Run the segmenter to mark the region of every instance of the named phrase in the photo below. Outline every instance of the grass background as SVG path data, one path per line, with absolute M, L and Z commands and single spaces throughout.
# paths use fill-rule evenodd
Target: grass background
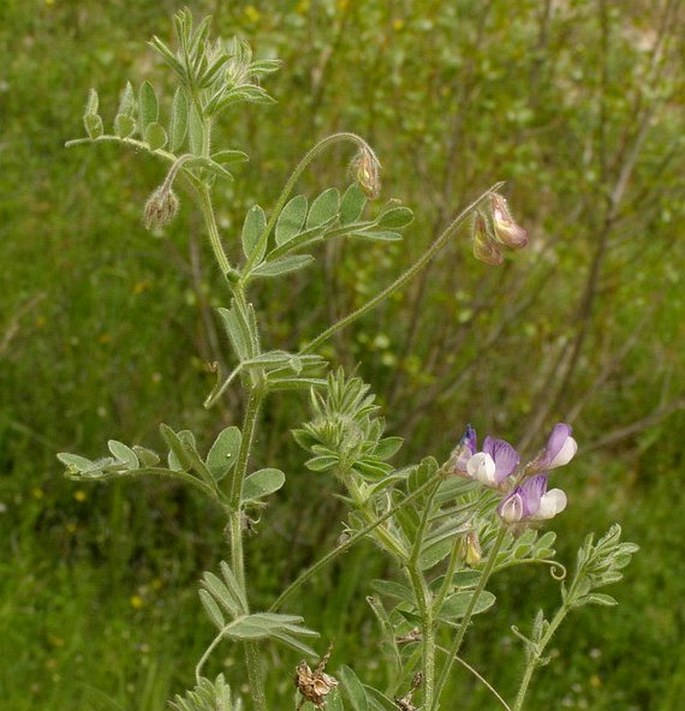
M 349 329 L 333 345 L 341 363 L 358 369 L 380 395 L 391 432 L 407 437 L 404 462 L 431 452 L 443 461 L 467 421 L 534 450 L 551 422 L 572 420 L 582 451 L 563 483 L 572 505 L 555 523 L 561 559 L 570 563 L 587 530 L 603 531 L 616 519 L 643 549 L 614 593 L 618 609 L 582 610 L 556 639 L 554 664 L 542 671 L 528 708 L 679 709 L 685 704 L 683 543 L 684 316 L 683 13 L 677 2 L 532 2 L 344 2 L 320 2 L 193 2 L 196 15 L 213 12 L 218 33 L 245 35 L 260 56 L 278 56 L 285 65 L 267 84 L 278 105 L 228 114 L 214 140 L 253 157 L 219 197 L 219 222 L 229 249 L 250 204 L 271 205 L 295 160 L 318 138 L 337 130 L 356 130 L 374 145 L 384 166 L 384 192 L 414 207 L 418 217 L 401 246 L 335 246 L 318 253 L 320 269 L 264 289 L 256 296 L 267 317 L 266 341 L 290 349 L 360 303 L 415 259 L 454 213 L 488 185 L 503 178 L 516 217 L 531 231 L 531 247 L 497 271 L 472 261 L 467 235 L 449 247 L 405 294 Z M 0 694 L 7 709 L 156 709 L 191 683 L 193 665 L 212 634 L 195 595 L 196 581 L 226 553 L 219 522 L 192 494 L 167 483 L 82 487 L 62 479 L 54 452 L 74 450 L 95 458 L 109 437 L 156 446 L 159 421 L 195 430 L 204 444 L 241 414 L 237 395 L 212 412 L 199 406 L 211 384 L 204 363 L 228 355 L 211 314 L 223 297 L 196 214 L 187 200 L 176 223 L 162 237 L 143 231 L 140 212 L 147 196 L 163 177 L 163 166 L 111 146 L 64 150 L 64 140 L 82 135 L 80 118 L 88 87 L 97 86 L 105 120 L 112 120 L 123 83 L 149 78 L 169 97 L 166 72 L 143 43 L 154 33 L 169 39 L 175 2 L 5 0 L 0 10 L 0 606 Z M 304 403 L 273 399 L 260 438 L 262 463 L 278 462 L 291 476 L 248 548 L 257 608 L 337 538 L 342 514 L 333 483 L 307 474 L 288 432 L 304 415 Z M 309 587 L 298 611 L 336 645 L 332 665 L 351 662 L 370 681 L 380 674 L 376 628 L 364 601 L 370 576 L 392 574 L 372 548 L 361 546 Z M 464 655 L 511 695 L 522 657 L 508 626 L 531 620 L 537 606 L 554 607 L 556 589 L 543 572 L 511 572 L 494 583 L 500 598 L 494 612 L 479 622 Z M 313 193 L 332 184 L 344 186 L 348 155 L 341 151 L 319 162 L 302 186 Z M 291 671 L 297 658 L 272 650 L 272 707 L 292 703 Z M 464 673 L 455 680 L 455 696 L 465 710 L 493 707 L 481 688 Z M 243 683 L 235 650 L 226 644 L 211 662 L 239 688 Z

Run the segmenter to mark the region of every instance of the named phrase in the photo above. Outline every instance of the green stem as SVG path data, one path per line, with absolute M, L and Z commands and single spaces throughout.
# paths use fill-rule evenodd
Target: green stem
M 223 638 L 223 630 L 221 630 L 214 638 L 203 654 L 197 664 L 195 669 L 196 683 L 199 685 L 201 678 L 202 669 L 207 660 L 214 650 L 216 648 Z
M 256 431 L 263 395 L 260 389 L 255 389 L 250 392 L 244 416 L 241 443 L 236 466 L 231 478 L 228 504 L 230 509 L 229 524 L 231 543 L 232 569 L 244 594 L 246 592 L 244 562 L 241 499 L 243 483 L 245 478 Z
M 259 650 L 257 642 L 245 642 L 245 656 L 251 695 L 254 707 L 254 711 L 267 711 L 266 700 L 264 690 L 264 677 Z
M 455 538 L 450 555 L 448 566 L 441 588 L 433 603 L 433 607 L 436 612 L 439 612 L 445 600 L 451 589 L 453 580 L 460 558 L 461 541 L 464 540 L 461 537 Z
M 547 631 L 536 646 L 534 651 L 528 660 L 515 702 L 511 711 L 520 711 L 523 705 L 534 671 L 538 667 L 540 659 L 544 650 L 569 611 L 568 607 L 564 605 L 558 610 Z
M 365 148 L 373 153 L 370 147 L 360 136 L 347 132 L 343 132 L 334 134 L 323 139 L 307 152 L 288 179 L 271 213 L 270 217 L 250 257 L 241 272 L 247 277 L 254 267 L 257 256 L 262 253 L 271 232 L 280 214 L 297 182 L 309 164 L 321 153 L 330 146 L 343 141 L 353 142 L 361 148 Z
M 384 548 L 395 557 L 400 564 L 407 565 L 408 554 L 401 542 L 384 526 L 374 527 L 374 535 Z M 376 522 L 377 519 L 373 511 L 368 506 L 368 500 L 364 498 L 359 487 L 354 474 L 348 471 L 341 474 L 341 478 L 345 483 L 354 500 L 357 507 L 369 524 Z
M 434 484 L 434 480 L 430 479 L 418 488 L 401 502 L 363 528 L 358 531 L 343 543 L 331 551 L 305 571 L 282 592 L 268 610 L 274 612 L 281 608 L 284 602 L 299 588 L 339 555 L 345 552 L 361 539 L 365 537 L 398 511 L 414 501 L 418 497 L 424 494 L 427 489 Z
M 433 708 L 435 683 L 435 651 L 436 647 L 435 632 L 435 623 L 431 598 L 431 592 L 421 572 L 410 562 L 407 572 L 417 601 L 418 609 L 421 620 L 422 669 L 423 673 L 423 707 L 429 711 Z
M 538 666 L 543 653 L 556 631 L 571 609 L 570 601 L 575 599 L 581 578 L 581 567 L 576 572 L 574 578 L 569 587 L 567 594 L 563 597 L 563 601 L 561 606 L 550 623 L 545 633 L 535 645 L 530 652 L 514 706 L 512 711 L 520 711 L 523 705 L 534 671 Z
M 155 467 L 146 467 L 139 470 L 132 470 L 118 473 L 111 476 L 111 479 L 131 478 L 140 475 L 152 475 L 179 480 L 191 486 L 196 488 L 206 495 L 219 506 L 226 510 L 226 504 L 219 495 L 216 490 L 200 479 L 184 471 L 171 470 Z M 79 481 L 84 481 L 79 477 L 69 477 L 74 480 Z
M 214 213 L 209 189 L 204 185 L 198 185 L 197 190 L 201 209 L 208 232 L 211 246 L 216 260 L 223 275 L 227 275 L 232 269 L 231 265 L 222 246 Z
M 503 183 L 498 182 L 482 194 L 462 211 L 414 264 L 385 289 L 359 308 L 341 319 L 308 343 L 300 350 L 300 354 L 311 352 L 337 332 L 370 311 L 414 278 L 449 241 L 476 207 L 492 193 L 499 189 Z
M 494 568 L 497 556 L 507 533 L 507 529 L 502 525 L 492 547 L 486 564 L 481 575 L 477 586 L 470 600 L 460 625 L 459 631 L 451 648 L 438 680 L 436 693 L 437 707 L 439 708 L 440 699 L 445 687 L 455 659 L 459 652 L 479 598 L 487 583 Z
M 120 137 L 112 135 L 103 135 L 93 139 L 89 138 L 74 139 L 68 141 L 64 144 L 67 148 L 76 146 L 101 142 L 115 142 L 129 145 L 139 150 L 144 150 L 154 155 L 157 155 L 172 163 L 177 160 L 177 156 L 169 152 L 162 149 L 156 149 L 152 151 L 147 143 L 136 139 Z
M 461 658 L 457 656 L 454 660 L 466 669 L 488 689 L 506 711 L 512 711 L 512 709 L 497 691 L 476 669 Z M 448 651 L 442 647 L 438 646 L 436 648 L 448 655 Z
M 418 565 L 425 533 L 433 506 L 433 501 L 440 484 L 439 479 L 430 490 L 423 508 L 421 519 L 412 548 L 410 559 L 407 566 L 407 571 L 417 602 L 421 623 L 422 666 L 423 676 L 423 707 L 431 710 L 433 702 L 435 675 L 435 631 L 434 608 L 432 602 L 432 594 Z

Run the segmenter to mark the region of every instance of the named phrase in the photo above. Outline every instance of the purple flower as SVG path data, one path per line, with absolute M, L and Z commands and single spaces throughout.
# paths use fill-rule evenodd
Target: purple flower
M 469 424 L 465 432 L 457 446 L 450 455 L 449 467 L 453 473 L 468 478 L 474 479 L 488 486 L 497 487 L 514 472 L 520 461 L 520 457 L 514 448 L 506 441 L 488 436 L 484 440 L 482 450 L 477 452 L 477 436 L 474 428 Z
M 467 462 L 467 475 L 489 486 L 497 486 L 509 476 L 516 468 L 520 460 L 518 453 L 507 441 L 487 436 L 484 441 L 482 451 L 475 453 Z
M 529 466 L 529 470 L 538 471 L 545 471 L 568 464 L 573 458 L 577 451 L 577 444 L 575 439 L 571 436 L 572 428 L 568 425 L 564 423 L 557 423 L 553 428 L 547 442 L 546 446 L 535 458 Z
M 527 521 L 538 521 L 551 519 L 567 507 L 567 495 L 560 489 L 554 489 L 547 491 L 547 474 L 539 474 L 528 479 L 521 485 L 517 487 L 501 501 L 497 509 L 499 516 L 505 523 L 512 524 Z

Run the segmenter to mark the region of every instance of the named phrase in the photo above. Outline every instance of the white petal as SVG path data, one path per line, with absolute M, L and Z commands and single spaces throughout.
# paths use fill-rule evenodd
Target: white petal
M 568 436 L 562 447 L 548 467 L 553 468 L 566 465 L 573 459 L 577 451 L 577 443 L 573 437 Z
M 496 466 L 493 459 L 489 454 L 482 452 L 478 452 L 471 457 L 467 463 L 467 471 L 470 477 L 475 479 L 485 484 L 490 485 L 495 484 L 495 478 Z
M 499 511 L 500 517 L 507 523 L 515 523 L 521 521 L 523 516 L 523 502 L 521 496 L 517 494 L 512 495 L 501 504 Z
M 547 492 L 541 497 L 539 509 L 536 513 L 534 518 L 540 520 L 545 520 L 550 519 L 563 511 L 567 505 L 567 497 L 564 491 L 556 488 Z

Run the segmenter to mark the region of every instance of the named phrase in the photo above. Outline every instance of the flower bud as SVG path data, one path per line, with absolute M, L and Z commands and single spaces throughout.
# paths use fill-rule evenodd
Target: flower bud
M 471 567 L 477 566 L 480 562 L 482 557 L 481 548 L 478 536 L 476 532 L 473 531 L 468 533 L 463 541 L 463 550 L 465 562 Z
M 381 165 L 372 150 L 368 146 L 364 145 L 353 160 L 352 167 L 355 173 L 355 178 L 365 194 L 370 199 L 376 199 L 380 194 L 381 186 L 380 173 Z
M 494 266 L 501 264 L 503 261 L 503 255 L 494 237 L 484 216 L 480 213 L 476 212 L 474 216 L 472 237 L 473 243 L 473 253 L 475 258 L 487 264 Z
M 497 193 L 490 194 L 491 214 L 495 238 L 502 244 L 513 249 L 518 249 L 526 246 L 528 242 L 527 231 L 515 223 L 508 209 L 507 203 L 505 198 Z
M 174 192 L 170 189 L 164 189 L 163 186 L 156 189 L 151 195 L 146 203 L 144 211 L 144 224 L 147 230 L 166 225 L 172 221 L 178 212 L 179 202 Z

